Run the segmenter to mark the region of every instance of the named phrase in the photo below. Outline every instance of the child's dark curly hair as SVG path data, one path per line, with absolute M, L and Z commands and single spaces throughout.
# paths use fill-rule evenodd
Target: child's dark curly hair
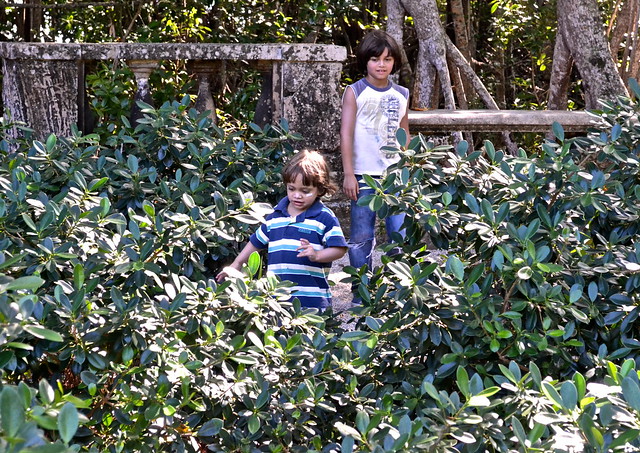
M 298 175 L 302 175 L 302 183 L 307 186 L 312 186 L 318 188 L 319 196 L 330 195 L 334 194 L 337 190 L 336 185 L 330 180 L 330 168 L 323 156 L 318 151 L 313 151 L 303 150 L 294 155 L 287 163 L 283 169 L 282 174 L 284 184 L 294 183 Z

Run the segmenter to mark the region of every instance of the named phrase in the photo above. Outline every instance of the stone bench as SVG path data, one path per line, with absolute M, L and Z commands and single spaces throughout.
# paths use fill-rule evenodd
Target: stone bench
M 595 117 L 584 111 L 541 110 L 537 111 L 525 110 L 440 110 L 415 111 L 409 111 L 409 122 L 411 134 L 424 133 L 445 133 L 453 131 L 490 132 L 550 132 L 553 123 L 557 122 L 562 125 L 564 130 L 570 132 L 583 132 L 594 125 Z
M 300 133 L 305 140 L 299 146 L 328 150 L 336 149 L 339 141 L 339 129 L 342 63 L 346 58 L 346 49 L 340 46 L 308 44 L 115 43 L 94 44 L 26 43 L 0 43 L 0 57 L 3 61 L 3 102 L 12 119 L 26 123 L 41 138 L 51 133 L 69 135 L 73 123 L 84 131 L 87 106 L 84 82 L 86 63 L 101 60 L 119 60 L 125 62 L 135 75 L 137 86 L 136 100 L 150 101 L 149 76 L 161 60 L 188 60 L 190 69 L 198 80 L 197 110 L 215 112 L 210 86 L 226 61 L 233 60 L 246 61 L 263 74 L 263 92 L 260 99 L 260 114 L 255 121 L 259 123 L 276 122 L 286 117 L 292 131 Z M 139 112 L 133 111 L 134 120 Z

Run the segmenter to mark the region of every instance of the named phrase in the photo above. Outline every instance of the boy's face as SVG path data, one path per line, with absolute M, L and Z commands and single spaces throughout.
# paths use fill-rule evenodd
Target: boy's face
M 318 187 L 312 186 L 307 186 L 302 183 L 302 175 L 298 174 L 296 177 L 295 181 L 286 183 L 287 195 L 289 202 L 289 214 L 293 215 L 297 215 L 307 210 L 316 200 L 319 195 Z
M 386 80 L 389 76 L 393 70 L 394 64 L 394 58 L 389 54 L 389 49 L 385 48 L 382 54 L 378 56 L 371 56 L 367 64 L 367 72 L 368 76 L 376 80 Z

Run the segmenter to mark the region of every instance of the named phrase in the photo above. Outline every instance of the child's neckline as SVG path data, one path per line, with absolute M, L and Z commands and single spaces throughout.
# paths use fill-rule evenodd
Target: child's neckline
M 392 86 L 392 82 L 388 79 L 387 78 L 387 83 L 383 86 L 378 86 L 373 83 L 366 77 L 363 79 L 365 83 L 375 90 L 384 91 L 388 89 Z

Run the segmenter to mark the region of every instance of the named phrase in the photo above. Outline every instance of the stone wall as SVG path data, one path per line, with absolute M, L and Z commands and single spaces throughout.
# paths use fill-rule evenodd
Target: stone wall
M 0 42 L 0 57 L 3 61 L 3 103 L 9 115 L 34 129 L 36 137 L 43 138 L 52 133 L 64 136 L 70 135 L 72 124 L 76 123 L 81 131 L 88 132 L 83 123 L 85 106 L 84 69 L 87 63 L 99 60 L 117 60 L 126 63 L 136 76 L 137 100 L 150 100 L 149 76 L 161 60 L 187 60 L 199 83 L 196 107 L 216 113 L 210 90 L 211 83 L 225 67 L 223 63 L 230 60 L 246 61 L 264 74 L 268 82 L 263 85 L 268 92 L 262 93 L 263 121 L 277 123 L 283 118 L 287 119 L 291 130 L 303 136 L 301 147 L 324 150 L 334 150 L 338 145 L 340 106 L 340 80 L 343 62 L 346 58 L 346 49 L 340 46 L 313 44 L 233 44 L 191 43 L 108 43 L 98 44 L 22 43 Z M 134 109 L 131 116 L 135 120 L 137 114 Z

